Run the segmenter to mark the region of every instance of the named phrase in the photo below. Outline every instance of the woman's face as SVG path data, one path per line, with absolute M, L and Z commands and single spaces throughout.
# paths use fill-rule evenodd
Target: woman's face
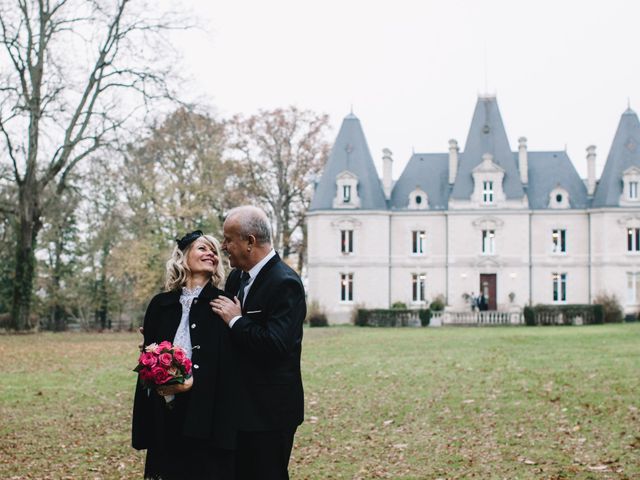
M 192 275 L 201 274 L 205 274 L 208 276 L 212 276 L 216 270 L 219 260 L 219 254 L 204 238 L 200 237 L 194 241 L 187 254 L 186 263 L 191 272 Z

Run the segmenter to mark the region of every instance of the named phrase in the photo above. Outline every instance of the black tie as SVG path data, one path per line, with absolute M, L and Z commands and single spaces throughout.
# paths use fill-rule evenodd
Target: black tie
M 250 279 L 250 277 L 249 273 L 243 271 L 241 275 L 240 282 L 240 287 L 238 297 L 241 305 L 243 305 L 244 298 L 245 294 L 245 289 Z

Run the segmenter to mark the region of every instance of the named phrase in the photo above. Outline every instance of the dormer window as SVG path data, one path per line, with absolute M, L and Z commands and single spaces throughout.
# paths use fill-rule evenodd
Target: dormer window
M 358 192 L 357 188 L 358 184 L 358 177 L 353 173 L 349 171 L 344 171 L 336 176 L 336 197 L 334 198 L 333 205 L 334 208 L 356 208 L 360 207 L 360 199 L 358 196 Z
M 640 178 L 640 168 L 633 166 L 624 171 L 622 177 L 623 184 L 622 193 L 620 199 L 620 206 L 637 206 L 640 202 L 640 194 L 639 190 Z
M 472 174 L 474 185 L 474 190 L 472 194 L 471 201 L 479 207 L 486 206 L 495 207 L 506 201 L 506 198 L 502 186 L 505 174 L 505 170 L 501 166 L 494 162 L 493 157 L 490 153 L 485 153 L 482 158 L 482 162 L 473 169 Z
M 549 208 L 554 209 L 563 209 L 570 208 L 569 194 L 563 187 L 558 186 L 552 190 L 549 195 Z
M 483 181 L 483 203 L 488 204 L 490 204 L 494 202 L 494 198 L 493 181 L 485 181 L 487 180 Z
M 409 201 L 408 208 L 414 210 L 423 210 L 428 208 L 428 197 L 426 193 L 421 188 L 417 187 L 409 194 Z

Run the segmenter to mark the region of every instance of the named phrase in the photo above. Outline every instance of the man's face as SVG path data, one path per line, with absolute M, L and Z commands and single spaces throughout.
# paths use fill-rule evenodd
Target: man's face
M 248 240 L 244 239 L 240 233 L 238 222 L 232 218 L 225 221 L 223 225 L 223 241 L 221 246 L 222 250 L 228 254 L 231 267 L 245 270 L 248 265 L 248 259 L 249 255 L 248 248 L 249 243 Z

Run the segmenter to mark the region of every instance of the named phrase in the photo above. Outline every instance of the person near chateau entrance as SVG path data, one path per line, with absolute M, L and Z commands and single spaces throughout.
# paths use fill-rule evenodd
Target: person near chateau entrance
M 221 248 L 228 254 L 230 263 L 234 270 L 229 274 L 225 287 L 226 297 L 220 296 L 211 302 L 212 310 L 227 323 L 236 352 L 238 377 L 244 394 L 238 398 L 238 438 L 236 454 L 236 474 L 238 480 L 285 480 L 289 478 L 288 466 L 296 430 L 303 420 L 303 388 L 300 366 L 303 323 L 306 313 L 305 292 L 300 278 L 278 255 L 272 247 L 270 223 L 264 211 L 254 206 L 242 206 L 229 211 L 223 226 L 224 238 Z

